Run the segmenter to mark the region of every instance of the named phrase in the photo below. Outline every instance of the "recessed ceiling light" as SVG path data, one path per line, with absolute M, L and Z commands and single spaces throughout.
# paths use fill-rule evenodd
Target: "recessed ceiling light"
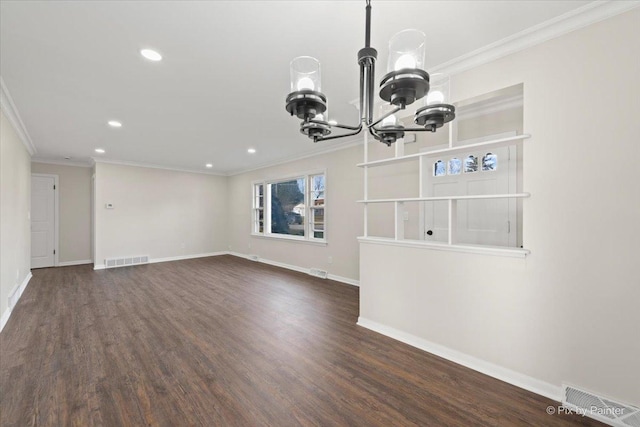
M 213 164 L 209 163 L 208 162 L 205 166 L 207 167 L 205 168 L 212 168 L 213 166 Z
M 96 153 L 103 154 L 105 153 L 105 150 L 101 148 L 96 148 L 95 151 Z
M 256 149 L 252 148 L 250 148 L 246 151 L 250 154 L 252 154 L 256 153 Z
M 108 122 L 108 125 L 112 127 L 116 127 L 117 128 L 122 127 L 122 123 L 118 121 L 112 120 Z
M 157 62 L 162 60 L 162 55 L 156 51 L 149 49 L 142 49 L 141 51 L 140 49 L 140 54 L 147 59 L 151 61 Z

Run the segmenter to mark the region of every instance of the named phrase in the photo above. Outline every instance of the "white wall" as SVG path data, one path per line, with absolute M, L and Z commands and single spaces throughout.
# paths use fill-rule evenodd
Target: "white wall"
M 227 177 L 102 163 L 95 165 L 96 206 L 95 215 L 95 241 L 96 267 L 100 267 L 106 258 L 137 255 L 149 255 L 153 260 L 211 253 L 227 250 Z M 115 209 L 105 209 L 105 203 L 112 203 Z
M 17 286 L 22 285 L 30 274 L 30 222 L 29 218 L 31 189 L 30 184 L 30 156 L 11 124 L 7 119 L 4 112 L 0 112 L 0 258 L 0 312 L 2 316 L 1 329 L 9 314 L 8 298 L 10 294 Z
M 631 404 L 640 404 L 640 384 L 638 373 L 640 346 L 637 329 L 640 322 L 640 282 L 637 266 L 640 235 L 640 192 L 637 183 L 640 125 L 640 59 L 640 10 L 636 9 L 456 76 L 452 83 L 454 100 L 462 100 L 524 82 L 524 130 L 534 136 L 524 144 L 524 189 L 533 195 L 524 201 L 524 247 L 532 251 L 526 259 L 517 259 L 368 244 L 361 244 L 361 318 L 422 341 L 442 346 L 530 378 L 530 383 L 559 398 L 559 387 L 563 381 Z
M 33 162 L 31 166 L 31 173 L 55 174 L 59 176 L 58 188 L 59 208 L 59 260 L 60 264 L 82 262 L 91 262 L 91 168 L 41 163 Z
M 355 237 L 363 232 L 361 208 L 354 202 L 362 196 L 363 181 L 362 172 L 354 166 L 361 161 L 361 147 L 358 146 L 280 165 L 229 177 L 229 247 L 232 252 L 244 254 L 254 254 L 265 259 L 304 268 L 320 268 L 327 271 L 331 274 L 352 280 L 358 280 L 358 244 Z M 274 179 L 326 169 L 326 238 L 328 242 L 326 246 L 274 238 L 251 236 L 252 181 Z M 329 264 L 329 257 L 334 261 Z

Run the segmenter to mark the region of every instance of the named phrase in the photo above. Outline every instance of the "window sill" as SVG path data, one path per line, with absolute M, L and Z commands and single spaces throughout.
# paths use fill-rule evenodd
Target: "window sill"
M 371 237 L 358 237 L 359 243 L 366 243 L 426 249 L 459 252 L 486 255 L 520 258 L 526 258 L 530 253 L 528 249 L 491 246 L 464 244 L 455 244 L 451 245 L 444 243 L 420 241 L 418 240 L 397 240 L 389 238 Z
M 254 237 L 263 239 L 278 240 L 290 242 L 294 242 L 313 245 L 320 246 L 327 246 L 328 242 L 326 240 L 316 239 L 308 239 L 290 236 L 283 235 L 265 234 L 251 233 L 251 237 Z

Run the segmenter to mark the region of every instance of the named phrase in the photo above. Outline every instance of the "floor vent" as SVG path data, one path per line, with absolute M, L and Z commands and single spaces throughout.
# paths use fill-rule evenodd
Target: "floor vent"
M 311 268 L 309 272 L 310 275 L 313 276 L 325 279 L 328 277 L 328 272 L 324 270 L 313 268 Z
M 611 400 L 577 388 L 565 385 L 563 395 L 563 406 L 570 408 L 582 415 L 599 420 L 612 426 L 621 427 L 640 427 L 640 408 L 633 406 L 619 403 Z
M 112 268 L 143 264 L 149 263 L 149 258 L 148 254 L 143 256 L 136 256 L 116 258 L 111 258 L 105 259 L 105 268 Z
M 248 259 L 254 261 L 258 261 L 259 259 L 260 258 L 256 255 L 248 255 Z

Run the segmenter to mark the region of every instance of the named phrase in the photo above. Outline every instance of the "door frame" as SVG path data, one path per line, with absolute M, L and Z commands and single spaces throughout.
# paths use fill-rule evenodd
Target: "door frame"
M 54 194 L 54 261 L 54 267 L 58 267 L 59 263 L 59 195 L 59 175 L 55 174 L 31 173 L 31 177 L 53 178 L 55 187 Z M 30 209 L 29 219 L 31 227 L 31 207 Z
M 513 166 L 513 171 L 508 174 L 508 192 L 517 192 L 518 157 L 517 156 L 519 148 L 516 142 L 509 147 L 509 158 L 510 166 Z M 518 210 L 516 198 L 510 198 L 508 201 L 508 213 L 511 229 L 516 231 L 509 236 L 509 245 L 513 243 L 513 247 L 517 247 L 518 235 Z M 453 146 L 457 147 L 468 145 L 479 142 L 488 141 L 501 138 L 515 136 L 518 134 L 517 130 L 513 130 L 464 140 L 454 141 Z M 420 183 L 420 197 L 424 197 L 425 188 L 425 184 L 429 175 L 430 162 L 427 162 L 427 156 L 420 156 L 420 167 L 423 172 L 421 178 L 423 182 Z M 425 202 L 421 202 L 419 209 L 419 240 L 425 240 L 425 234 L 426 230 L 425 225 L 426 214 L 425 209 Z M 423 148 L 418 151 L 423 152 L 440 149 L 449 148 L 449 144 L 440 144 Z M 515 152 L 511 153 L 512 146 L 515 146 Z

